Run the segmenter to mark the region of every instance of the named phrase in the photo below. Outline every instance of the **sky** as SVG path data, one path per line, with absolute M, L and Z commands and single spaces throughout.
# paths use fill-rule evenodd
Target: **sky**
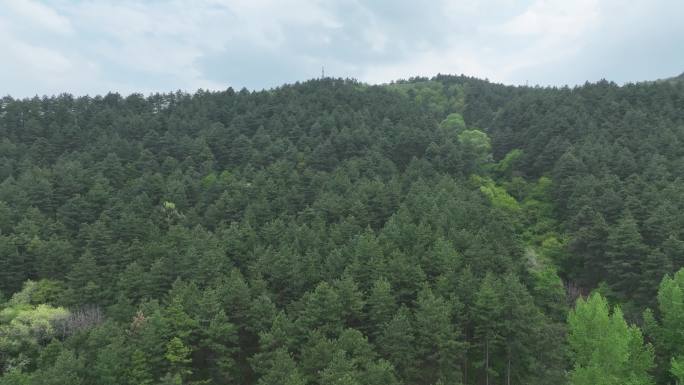
M 438 73 L 463 74 L 502 83 L 562 86 L 607 79 L 621 84 L 668 77 L 684 73 L 684 0 L 436 0 L 432 1 L 378 0 L 142 0 L 0 0 L 0 94 L 23 98 L 67 92 L 76 95 L 93 95 L 111 92 L 148 94 L 154 92 L 237 89 L 259 90 L 319 77 L 323 66 L 327 76 L 351 78 L 374 84 L 415 76 L 432 76 Z

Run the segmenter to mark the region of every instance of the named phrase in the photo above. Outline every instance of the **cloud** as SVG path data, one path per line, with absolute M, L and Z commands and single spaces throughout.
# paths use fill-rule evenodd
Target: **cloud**
M 56 12 L 55 10 L 37 1 L 30 0 L 10 1 L 2 1 L 3 10 L 13 17 L 21 21 L 21 24 L 31 28 L 43 30 L 50 33 L 55 33 L 65 35 L 73 34 L 73 29 L 69 20 Z
M 627 5 L 617 0 L 436 0 L 427 4 L 404 0 L 170 0 L 166 1 L 106 0 L 96 1 L 68 0 L 0 0 L 0 41 L 6 54 L 0 64 L 0 93 L 24 96 L 70 92 L 77 94 L 117 91 L 122 93 L 225 88 L 229 86 L 260 89 L 317 76 L 324 65 L 331 76 L 353 77 L 375 83 L 413 76 L 441 73 L 462 73 L 514 84 L 575 84 L 608 76 L 618 81 L 650 79 L 676 74 L 684 70 L 684 53 L 677 48 L 684 29 L 676 16 L 684 14 L 684 3 L 674 0 L 634 0 Z
M 518 4 L 505 1 L 488 4 L 498 11 L 498 15 L 482 17 L 486 13 L 481 4 L 450 2 L 444 4 L 445 18 L 452 21 L 436 29 L 440 35 L 449 37 L 437 43 L 428 46 L 416 55 L 408 54 L 405 60 L 390 64 L 372 65 L 365 71 L 363 78 L 370 81 L 386 81 L 409 74 L 431 75 L 437 73 L 462 73 L 508 83 L 521 83 L 525 81 L 515 76 L 516 72 L 524 69 L 547 65 L 572 55 L 580 49 L 584 38 L 591 33 L 599 21 L 598 0 L 580 0 L 573 2 L 557 0 L 539 0 L 531 3 L 521 9 Z
M 557 39 L 562 38 L 571 38 L 583 35 L 588 27 L 595 25 L 599 19 L 599 0 L 578 0 L 574 1 L 552 0 L 536 1 L 522 13 L 510 19 L 500 27 L 500 32 L 516 36 L 528 36 Z

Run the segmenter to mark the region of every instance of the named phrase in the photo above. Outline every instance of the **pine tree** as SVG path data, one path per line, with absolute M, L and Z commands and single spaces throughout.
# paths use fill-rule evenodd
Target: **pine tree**
M 343 300 L 340 296 L 335 288 L 324 281 L 316 286 L 314 290 L 304 296 L 304 308 L 298 320 L 305 328 L 310 330 L 317 329 L 323 333 L 326 337 L 336 337 L 343 329 L 345 317 L 345 308 Z
M 0 235 L 0 292 L 9 295 L 19 290 L 25 278 L 29 276 L 29 269 L 24 262 L 24 258 L 20 254 L 12 237 Z
M 448 303 L 440 297 L 435 296 L 429 288 L 425 288 L 419 293 L 415 315 L 415 348 L 421 378 L 429 384 L 439 380 L 449 383 L 455 382 L 461 379 L 459 364 L 462 352 L 462 346 L 459 341 L 460 336 L 457 330 L 452 325 L 452 310 Z
M 572 229 L 572 237 L 568 245 L 570 255 L 568 259 L 562 262 L 562 270 L 581 287 L 594 288 L 601 280 L 605 279 L 608 263 L 605 258 L 606 240 L 608 236 L 608 226 L 602 215 L 588 206 L 584 206 L 572 220 L 571 225 Z
M 257 382 L 258 385 L 269 385 L 273 384 L 292 385 L 303 385 L 306 383 L 296 363 L 285 349 L 281 348 L 276 350 L 268 362 L 264 362 L 256 369 L 260 376 Z
M 189 377 L 192 373 L 189 365 L 192 361 L 190 355 L 192 352 L 190 348 L 178 337 L 173 337 L 166 345 L 166 352 L 164 357 L 169 364 L 169 372 L 172 378 L 181 378 L 181 379 Z
M 147 359 L 145 353 L 137 349 L 133 351 L 131 358 L 131 365 L 127 372 L 128 385 L 149 385 L 153 384 L 153 379 L 152 375 L 149 371 L 149 367 Z
M 117 385 L 122 384 L 125 380 L 125 373 L 128 366 L 127 358 L 121 341 L 117 341 L 100 349 L 97 355 L 97 358 L 91 376 L 97 380 L 98 384 L 107 385 Z
M 363 383 L 367 385 L 399 385 L 400 383 L 395 374 L 395 368 L 387 361 L 383 360 L 379 360 L 368 364 L 365 372 L 363 375 Z
M 577 158 L 573 151 L 566 151 L 558 160 L 554 166 L 552 178 L 555 181 L 553 193 L 561 215 L 568 215 L 568 203 L 576 187 L 574 178 L 584 172 L 585 166 L 581 160 Z
M 34 374 L 32 380 L 34 384 L 49 385 L 59 385 L 68 384 L 79 385 L 84 383 L 83 375 L 85 370 L 83 358 L 78 357 L 70 350 L 63 350 L 56 359 L 55 363 L 51 367 L 43 368 Z
M 504 368 L 504 380 L 506 385 L 521 383 L 543 383 L 556 377 L 556 373 L 562 372 L 565 366 L 564 357 L 553 357 L 553 350 L 547 347 L 562 343 L 557 338 L 552 322 L 545 316 L 535 304 L 534 300 L 525 287 L 514 274 L 507 274 L 502 280 L 502 315 L 503 319 L 501 333 L 505 361 Z
M 493 377 L 499 374 L 493 370 L 493 359 L 494 355 L 501 344 L 502 336 L 503 305 L 500 290 L 500 284 L 497 278 L 492 274 L 487 274 L 480 284 L 480 287 L 476 294 L 473 309 L 473 316 L 475 328 L 475 335 L 482 353 L 482 360 L 480 363 L 484 370 L 485 384 L 489 385 Z
M 334 385 L 361 385 L 361 375 L 355 367 L 353 361 L 347 358 L 344 351 L 340 350 L 334 354 L 330 364 L 321 372 L 320 383 Z
M 334 281 L 333 285 L 336 292 L 341 301 L 343 318 L 347 327 L 356 327 L 361 324 L 362 314 L 362 310 L 364 306 L 364 298 L 357 284 L 351 276 L 345 273 L 342 278 Z
M 607 240 L 607 250 L 606 255 L 609 261 L 609 267 L 607 271 L 608 282 L 615 293 L 619 295 L 621 299 L 627 299 L 632 297 L 634 290 L 638 287 L 644 258 L 648 255 L 648 248 L 643 242 L 636 221 L 628 211 L 618 222 L 616 226 L 611 228 Z
M 237 329 L 233 324 L 228 321 L 228 318 L 221 309 L 211 320 L 203 334 L 205 335 L 203 339 L 200 343 L 200 347 L 206 349 L 205 356 L 212 373 L 211 376 L 213 381 L 218 383 L 223 382 L 230 382 L 235 377 L 236 364 L 233 355 L 238 349 L 238 342 Z
M 645 306 L 652 307 L 656 302 L 657 291 L 659 284 L 664 278 L 668 274 L 672 273 L 672 264 L 670 259 L 659 249 L 654 249 L 646 256 L 642 262 L 642 267 L 640 273 L 640 281 L 635 290 L 635 298 L 638 303 Z
M 382 333 L 387 323 L 391 320 L 397 309 L 396 301 L 391 291 L 391 287 L 389 283 L 386 279 L 382 278 L 375 281 L 367 301 L 369 329 L 369 334 L 375 339 Z
M 100 278 L 100 270 L 92 253 L 86 251 L 78 260 L 71 270 L 67 275 L 67 280 L 68 288 L 64 294 L 66 302 L 74 305 L 99 304 L 103 294 L 99 284 L 101 283 Z
M 410 312 L 406 307 L 401 307 L 387 325 L 378 340 L 377 344 L 382 356 L 388 360 L 396 368 L 401 377 L 406 383 L 410 383 L 415 380 L 417 374 L 415 365 L 416 359 L 414 329 Z

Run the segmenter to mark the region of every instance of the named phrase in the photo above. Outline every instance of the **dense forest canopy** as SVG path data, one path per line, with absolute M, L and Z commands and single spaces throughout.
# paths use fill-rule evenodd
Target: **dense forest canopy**
M 684 233 L 684 82 L 672 81 L 619 85 L 605 81 L 572 88 L 511 87 L 463 76 L 440 75 L 374 86 L 347 79 L 318 79 L 259 92 L 235 91 L 84 97 L 67 95 L 19 100 L 6 96 L 0 102 L 0 384 L 157 384 L 362 385 L 417 384 L 668 384 L 684 380 L 684 270 Z

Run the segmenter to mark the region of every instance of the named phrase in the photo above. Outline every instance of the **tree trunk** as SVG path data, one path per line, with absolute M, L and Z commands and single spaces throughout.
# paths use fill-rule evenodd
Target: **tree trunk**
M 487 339 L 485 342 L 485 369 L 486 385 L 489 385 L 489 344 Z
M 510 351 L 508 355 L 507 368 L 507 382 L 506 380 L 507 385 L 510 385 L 511 373 L 511 356 Z
M 467 385 L 468 377 L 468 355 L 469 339 L 468 332 L 466 329 L 465 333 L 465 337 L 466 345 L 463 362 L 463 385 Z

